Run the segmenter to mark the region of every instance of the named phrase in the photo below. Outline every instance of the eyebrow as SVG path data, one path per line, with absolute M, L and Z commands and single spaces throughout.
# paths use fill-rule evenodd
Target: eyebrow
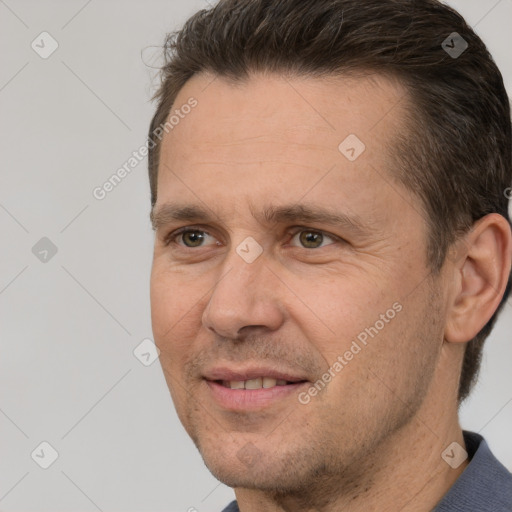
M 265 207 L 262 213 L 256 213 L 251 206 L 250 210 L 253 216 L 260 224 L 274 225 L 293 222 L 304 223 L 319 223 L 342 227 L 355 235 L 361 236 L 370 234 L 375 230 L 356 215 L 333 211 L 316 205 L 298 204 L 278 206 L 272 205 Z M 153 229 L 157 230 L 166 225 L 176 221 L 199 222 L 210 223 L 214 221 L 223 221 L 223 217 L 199 206 L 195 205 L 165 203 L 150 212 L 150 218 Z

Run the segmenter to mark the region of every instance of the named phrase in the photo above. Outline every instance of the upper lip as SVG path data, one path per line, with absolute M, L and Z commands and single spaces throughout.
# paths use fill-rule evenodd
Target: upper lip
M 204 372 L 203 377 L 208 380 L 213 381 L 219 380 L 226 381 L 244 381 L 259 378 L 267 377 L 279 380 L 285 380 L 289 382 L 297 382 L 309 380 L 295 371 L 287 369 L 278 369 L 261 366 L 253 366 L 245 368 L 231 368 L 224 366 L 219 366 Z

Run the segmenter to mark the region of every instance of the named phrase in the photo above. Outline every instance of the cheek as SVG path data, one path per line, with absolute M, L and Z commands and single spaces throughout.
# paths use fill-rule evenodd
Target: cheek
M 163 270 L 159 264 L 155 262 L 151 271 L 150 290 L 151 314 L 154 335 L 159 338 L 166 337 L 175 327 L 179 327 L 179 322 L 180 318 L 185 317 L 187 312 L 191 306 L 188 306 L 189 287 L 180 283 L 180 279 L 174 273 L 167 270 Z
M 344 347 L 348 343 L 366 328 L 373 325 L 379 319 L 379 315 L 389 310 L 397 299 L 397 294 L 389 293 L 390 286 L 384 282 L 377 287 L 374 282 L 369 280 L 351 280 L 347 278 L 341 280 L 331 279 L 330 282 L 315 288 L 314 293 L 310 293 L 306 296 L 304 301 L 311 311 L 306 318 L 298 319 L 306 332 L 310 332 L 311 339 L 317 339 L 324 344 L 324 348 L 336 357 Z
M 349 389 L 353 396 L 364 400 L 364 393 L 380 397 L 382 382 L 375 380 L 372 371 L 389 379 L 401 388 L 397 381 L 401 373 L 409 366 L 417 367 L 414 353 L 409 353 L 412 347 L 407 346 L 406 340 L 410 337 L 411 308 L 404 305 L 399 299 L 398 293 L 389 292 L 389 287 L 364 287 L 360 285 L 353 288 L 334 289 L 322 291 L 329 299 L 321 319 L 335 332 L 322 336 L 310 326 L 305 326 L 311 340 L 315 340 L 315 346 L 322 358 L 323 370 L 331 375 L 326 376 L 332 383 L 330 393 L 345 395 Z M 360 396 L 362 383 L 366 391 Z M 355 406 L 359 403 L 359 399 L 354 402 Z M 333 398 L 336 402 L 340 397 Z
M 181 367 L 196 335 L 201 319 L 197 317 L 199 309 L 197 298 L 184 284 L 180 284 L 176 276 L 171 276 L 167 273 L 160 272 L 156 269 L 152 271 L 150 290 L 152 328 L 155 342 L 159 349 L 161 362 L 164 367 L 176 371 Z

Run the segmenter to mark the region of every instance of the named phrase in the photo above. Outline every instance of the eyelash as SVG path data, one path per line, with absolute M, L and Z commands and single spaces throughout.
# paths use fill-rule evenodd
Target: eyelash
M 168 247 L 172 243 L 178 245 L 175 241 L 179 236 L 188 233 L 193 232 L 191 233 L 197 232 L 205 234 L 209 236 L 213 236 L 211 233 L 205 230 L 198 226 L 199 227 L 184 227 L 170 233 L 164 238 L 164 246 Z M 321 230 L 318 230 L 302 226 L 298 226 L 290 229 L 292 230 L 287 233 L 293 237 L 297 234 L 303 231 L 307 231 L 325 236 L 333 240 L 341 243 L 345 242 L 343 239 L 334 235 Z M 196 248 L 183 246 L 185 250 L 189 249 L 192 250 Z

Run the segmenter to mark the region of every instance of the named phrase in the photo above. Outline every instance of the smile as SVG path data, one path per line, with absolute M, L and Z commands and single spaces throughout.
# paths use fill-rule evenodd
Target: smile
M 289 382 L 282 380 L 278 381 L 274 379 L 267 379 L 264 386 L 264 378 L 257 378 L 244 381 L 211 381 L 205 380 L 208 387 L 207 392 L 215 404 L 224 410 L 234 412 L 256 412 L 272 406 L 277 406 L 285 403 L 288 399 L 296 400 L 296 396 L 304 386 L 310 385 L 307 381 L 293 382 Z
M 224 386 L 231 389 L 243 389 L 252 390 L 264 388 L 267 389 L 272 388 L 276 386 L 284 386 L 292 383 L 282 379 L 277 380 L 271 377 L 263 377 L 261 378 L 256 378 L 243 381 L 229 381 L 225 380 L 221 381 L 215 381 L 220 383 Z

